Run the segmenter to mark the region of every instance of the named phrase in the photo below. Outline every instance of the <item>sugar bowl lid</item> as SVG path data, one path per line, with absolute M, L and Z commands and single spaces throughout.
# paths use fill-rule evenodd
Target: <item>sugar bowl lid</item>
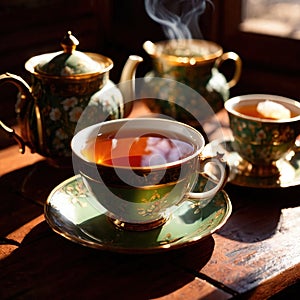
M 78 46 L 79 42 L 76 37 L 72 35 L 71 31 L 68 31 L 61 42 L 63 50 L 58 52 L 39 55 L 32 58 L 25 63 L 25 68 L 33 74 L 60 77 L 70 77 L 103 73 L 109 71 L 113 66 L 112 60 L 99 54 L 81 52 L 76 50 L 76 46 Z

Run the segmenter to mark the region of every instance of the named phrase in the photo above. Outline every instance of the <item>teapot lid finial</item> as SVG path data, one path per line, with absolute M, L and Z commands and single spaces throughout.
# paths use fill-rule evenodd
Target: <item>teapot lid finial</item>
M 75 76 L 79 76 L 83 75 L 84 77 L 98 75 L 105 73 L 113 67 L 113 62 L 107 57 L 94 53 L 87 53 L 76 50 L 76 46 L 80 43 L 72 34 L 69 30 L 60 43 L 64 50 L 51 53 L 46 53 L 33 58 L 30 72 L 36 72 L 41 75 L 72 78 Z
M 76 48 L 76 47 L 79 43 L 79 41 L 73 36 L 71 31 L 68 31 L 61 42 L 61 46 L 63 47 L 65 53 L 67 53 L 72 54 L 72 53 Z

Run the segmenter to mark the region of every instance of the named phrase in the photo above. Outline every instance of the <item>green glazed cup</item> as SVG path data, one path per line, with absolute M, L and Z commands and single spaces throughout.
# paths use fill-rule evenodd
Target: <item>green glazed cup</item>
M 225 108 L 229 114 L 230 126 L 234 139 L 232 145 L 233 149 L 246 161 L 250 163 L 247 167 L 249 172 L 253 175 L 264 176 L 272 176 L 279 172 L 276 163 L 283 158 L 293 150 L 298 151 L 295 143 L 298 135 L 300 134 L 300 103 L 294 100 L 279 96 L 264 94 L 251 94 L 234 97 L 225 102 Z M 260 116 L 255 116 L 248 114 L 247 109 L 252 107 L 256 108 L 258 103 L 265 100 L 269 100 L 281 104 L 291 111 L 291 118 L 277 119 L 267 119 Z
M 228 167 L 219 157 L 199 157 L 205 145 L 204 137 L 194 128 L 179 122 L 165 119 L 153 118 L 130 118 L 103 122 L 86 128 L 80 131 L 73 137 L 71 145 L 73 153 L 73 165 L 75 172 L 81 175 L 86 186 L 95 197 L 100 205 L 107 210 L 107 215 L 112 222 L 120 228 L 139 231 L 152 229 L 163 224 L 174 210 L 186 199 L 192 200 L 199 206 L 206 206 L 216 194 L 222 189 L 228 178 Z M 135 140 L 144 135 L 156 135 L 185 142 L 192 146 L 192 150 L 185 156 L 161 163 L 153 164 L 149 166 L 130 166 L 119 165 L 114 162 L 110 165 L 92 161 L 86 157 L 83 153 L 87 143 L 94 142 L 97 136 L 113 132 L 121 135 L 123 130 L 130 133 Z M 210 165 L 217 182 L 212 186 L 207 186 L 203 192 L 191 192 L 196 184 L 199 172 L 203 171 L 206 164 Z M 125 155 L 130 155 L 124 150 Z M 165 151 L 166 147 L 161 150 Z

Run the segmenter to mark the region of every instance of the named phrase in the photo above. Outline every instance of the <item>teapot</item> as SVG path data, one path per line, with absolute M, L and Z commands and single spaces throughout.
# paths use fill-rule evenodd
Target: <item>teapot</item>
M 79 120 L 85 112 L 85 117 L 90 123 L 79 122 L 87 126 L 91 125 L 91 119 L 94 123 L 110 119 L 123 118 L 128 116 L 132 107 L 132 101 L 126 102 L 120 90 L 109 78 L 109 72 L 113 67 L 113 61 L 108 57 L 95 53 L 81 52 L 75 49 L 79 43 L 69 30 L 61 42 L 62 51 L 43 54 L 30 58 L 25 64 L 25 69 L 31 74 L 32 82 L 30 87 L 20 76 L 7 73 L 0 76 L 0 85 L 8 82 L 18 87 L 19 93 L 16 108 L 17 117 L 20 130 L 19 134 L 0 121 L 0 127 L 13 137 L 20 144 L 20 152 L 23 154 L 27 145 L 32 151 L 46 157 L 53 165 L 62 166 L 71 162 L 71 153 L 70 142 L 78 126 Z M 122 72 L 120 82 L 126 82 L 132 84 L 137 66 L 142 60 L 140 56 L 131 55 L 128 59 Z M 128 93 L 132 86 L 123 89 Z
M 201 111 L 199 100 L 183 97 L 184 93 L 182 89 L 184 85 L 190 87 L 202 96 L 210 106 L 213 113 L 217 112 L 224 107 L 224 101 L 228 100 L 230 88 L 236 85 L 239 80 L 241 74 L 242 64 L 240 57 L 234 52 L 228 52 L 224 53 L 221 46 L 211 41 L 205 40 L 191 39 L 187 40 L 184 39 L 180 40 L 168 40 L 155 43 L 147 41 L 143 44 L 143 48 L 152 60 L 153 70 L 146 74 L 147 84 L 153 92 L 156 89 L 158 96 L 155 102 L 153 99 L 145 99 L 146 103 L 151 109 L 171 116 L 176 119 L 190 124 L 191 117 L 190 112 L 197 118 L 206 118 Z M 228 82 L 224 75 L 219 71 L 219 67 L 227 60 L 232 60 L 234 63 L 234 73 L 232 78 Z M 174 88 L 173 80 L 182 84 Z M 163 78 L 169 80 L 162 80 L 159 85 L 157 78 Z M 151 87 L 151 77 L 153 82 Z

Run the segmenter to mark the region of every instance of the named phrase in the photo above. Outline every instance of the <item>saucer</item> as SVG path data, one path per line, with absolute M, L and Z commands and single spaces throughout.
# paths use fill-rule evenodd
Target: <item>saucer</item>
M 190 245 L 210 235 L 222 226 L 227 220 L 231 214 L 232 208 L 230 200 L 225 191 L 220 192 L 203 208 L 198 207 L 190 201 L 186 201 L 181 204 L 163 225 L 155 229 L 141 232 L 135 231 L 128 231 L 117 228 L 107 218 L 105 209 L 95 205 L 95 199 L 86 189 L 80 176 L 76 175 L 63 182 L 54 189 L 50 194 L 45 205 L 44 210 L 45 217 L 52 230 L 67 239 L 85 246 L 98 249 L 126 253 L 150 253 L 175 249 Z
M 260 176 L 256 174 L 251 174 L 247 168 L 251 164 L 242 159 L 238 153 L 234 151 L 232 146 L 233 140 L 227 140 L 223 141 L 219 140 L 215 140 L 205 146 L 202 154 L 210 156 L 218 154 L 217 152 L 224 155 L 224 160 L 228 163 L 230 170 L 229 182 L 235 185 L 248 187 L 261 188 L 278 188 L 295 186 L 300 184 L 300 152 L 291 151 L 284 159 L 281 159 L 276 162 L 276 167 L 278 170 L 277 174 L 270 176 Z

